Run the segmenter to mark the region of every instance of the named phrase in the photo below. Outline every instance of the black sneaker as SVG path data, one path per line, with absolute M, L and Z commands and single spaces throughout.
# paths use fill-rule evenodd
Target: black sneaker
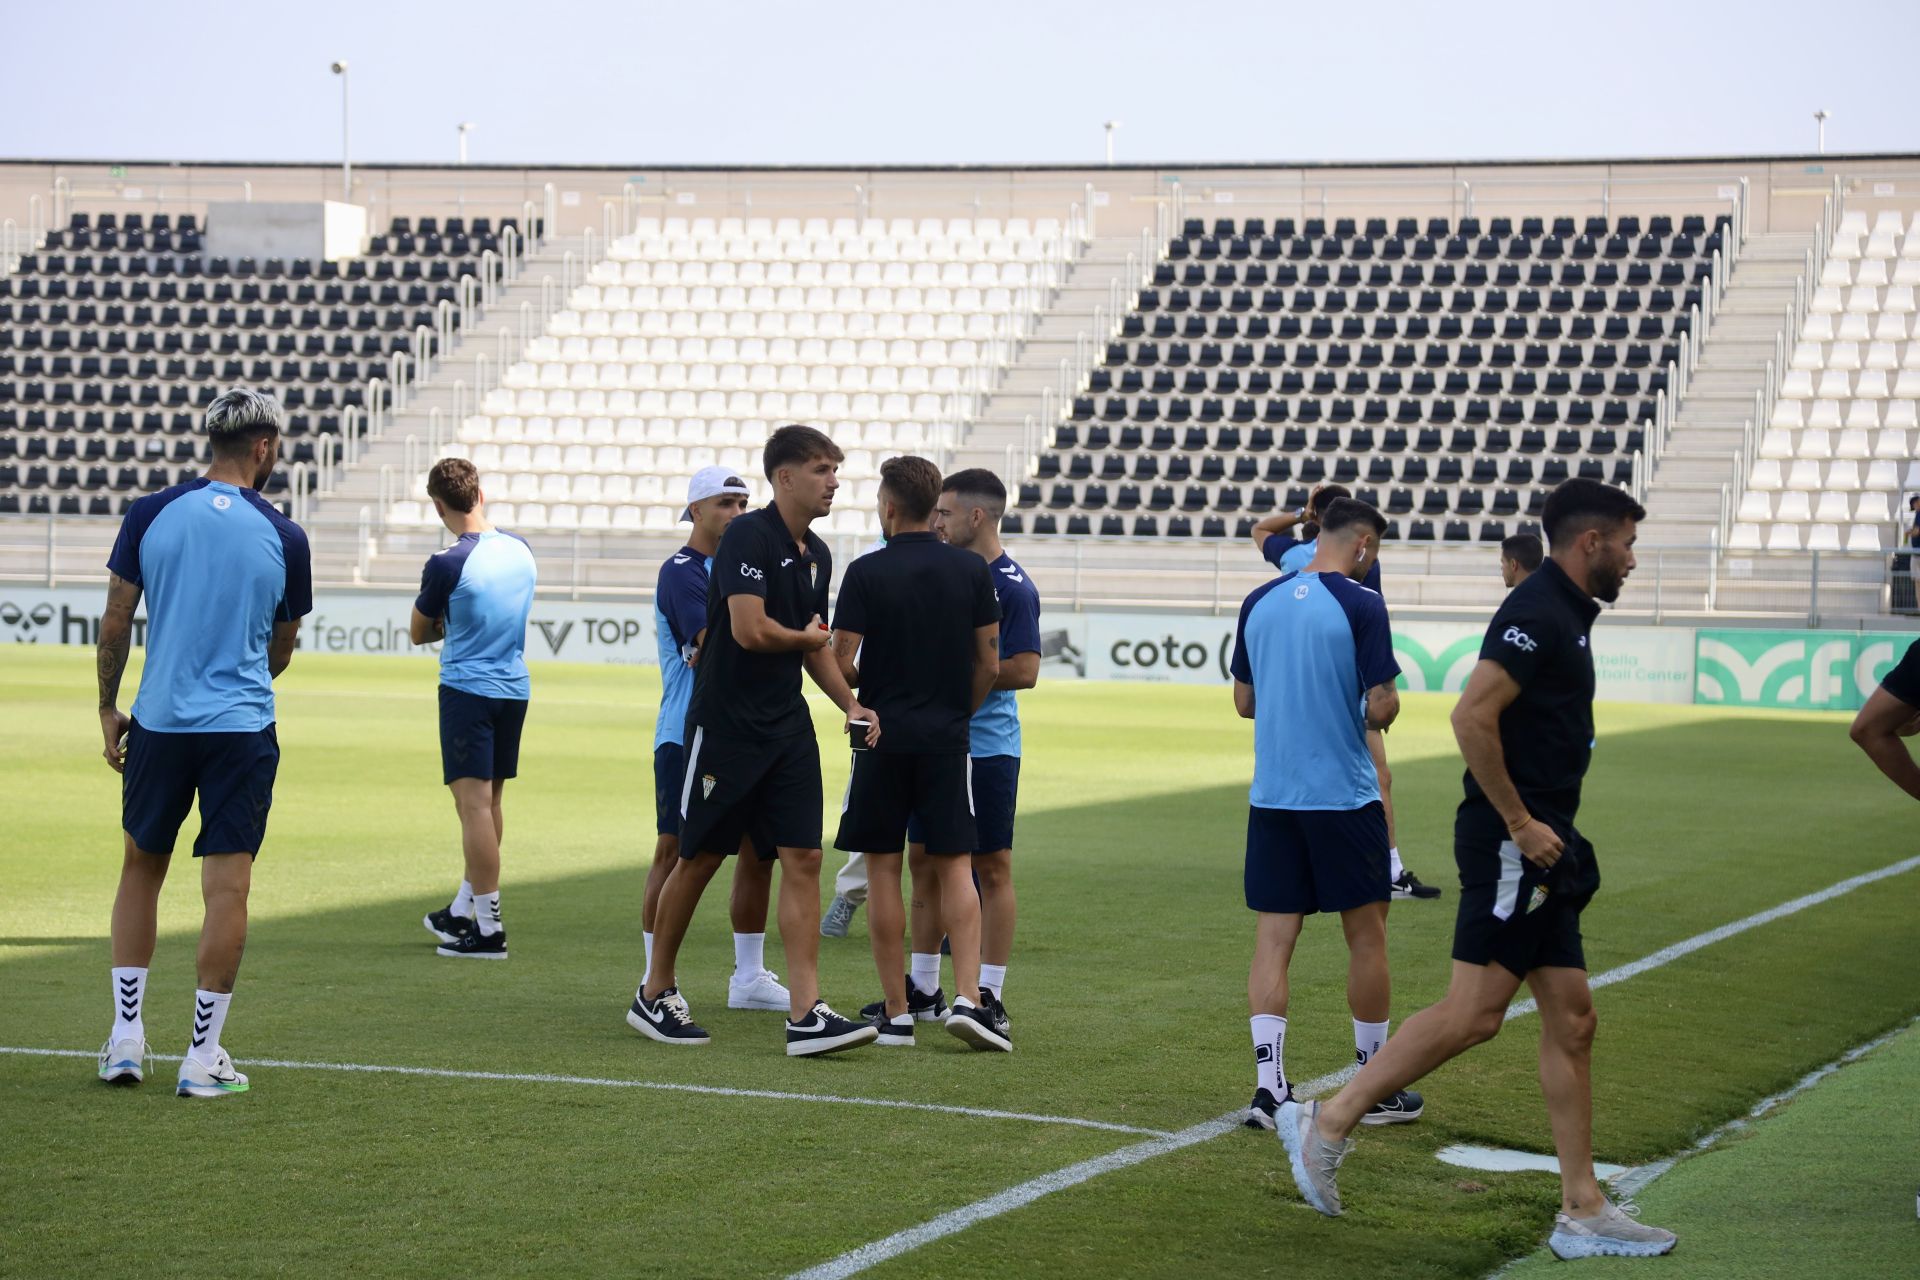
M 1246 1128 L 1270 1131 L 1277 1131 L 1275 1115 L 1279 1107 L 1287 1098 L 1276 1099 L 1270 1091 L 1262 1087 L 1256 1089 L 1243 1122 Z
M 1403 867 L 1401 876 L 1391 883 L 1391 898 L 1396 900 L 1405 899 L 1438 899 L 1442 892 L 1440 888 L 1423 883 L 1407 869 Z
M 452 944 L 468 934 L 476 931 L 476 925 L 472 917 L 455 915 L 449 906 L 429 913 L 422 919 L 423 926 L 441 943 Z
M 505 930 L 501 929 L 490 935 L 482 934 L 476 926 L 472 931 L 436 948 L 436 954 L 443 957 L 503 960 L 508 957 Z
M 989 991 L 983 988 L 980 993 L 979 1006 L 989 1014 L 995 1031 L 1004 1038 L 1010 1038 L 1010 1019 L 1003 1003 Z
M 985 1009 L 978 1006 L 955 1004 L 944 1024 L 948 1032 L 977 1050 L 1011 1052 L 1012 1046 L 1009 1037 L 1002 1034 L 995 1028 L 992 1015 Z
M 836 1013 L 822 1000 L 815 1002 L 807 1019 L 801 1022 L 788 1021 L 786 1029 L 786 1051 L 789 1056 L 811 1056 L 847 1050 L 874 1042 L 881 1033 L 873 1023 L 849 1021 Z
M 677 1045 L 704 1045 L 710 1043 L 709 1033 L 692 1021 L 687 1004 L 675 988 L 668 988 L 652 1001 L 645 999 L 643 989 L 637 993 L 626 1017 L 627 1023 L 637 1031 L 662 1043 Z
M 869 1021 L 876 1029 L 878 1034 L 875 1043 L 880 1046 L 911 1047 L 915 1044 L 914 1020 L 904 1015 L 897 1021 L 889 1019 L 883 1013 L 870 1016 Z
M 1407 1090 L 1401 1090 L 1373 1106 L 1361 1119 L 1360 1124 L 1376 1126 L 1409 1123 L 1419 1120 L 1424 1110 L 1423 1098 L 1419 1093 Z
M 947 1009 L 942 988 L 938 988 L 930 995 L 921 993 L 914 985 L 909 975 L 906 981 L 907 1001 L 907 1012 L 917 1021 L 939 1021 L 945 1017 Z M 864 1005 L 860 1013 L 863 1019 L 870 1020 L 884 1014 L 885 1003 L 884 999 Z

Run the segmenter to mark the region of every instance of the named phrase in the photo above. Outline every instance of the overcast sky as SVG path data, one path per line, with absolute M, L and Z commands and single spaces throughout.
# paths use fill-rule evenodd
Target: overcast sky
M 481 163 L 1086 163 L 1102 158 L 1102 121 L 1118 118 L 1118 159 L 1151 162 L 1613 157 L 1812 151 L 1815 107 L 1830 109 L 1829 151 L 1920 151 L 1920 113 L 1911 102 L 1920 3 L 1874 0 L 1831 7 L 1766 0 L 1588 5 L 1377 0 L 1369 4 L 1114 2 L 816 3 L 520 0 L 150 3 L 98 0 L 79 9 L 43 2 L 7 6 L 1 64 L 11 106 L 0 129 L 4 157 L 118 160 L 336 160 L 340 153 L 340 82 L 327 69 L 334 57 L 350 62 L 354 159 L 365 162 L 454 160 L 457 122 L 474 121 L 469 155 Z

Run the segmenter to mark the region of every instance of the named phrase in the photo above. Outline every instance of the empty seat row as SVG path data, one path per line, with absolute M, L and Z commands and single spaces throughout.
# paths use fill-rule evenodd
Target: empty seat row
M 679 520 L 682 504 L 555 503 L 505 500 L 489 504 L 488 516 L 496 526 L 518 532 L 547 530 L 677 534 L 686 528 Z M 877 517 L 869 511 L 836 511 L 813 525 L 815 533 L 870 538 L 878 532 Z M 431 528 L 440 525 L 431 503 L 412 498 L 393 504 L 386 513 L 388 524 L 401 527 Z
M 243 334 L 237 330 L 213 334 L 203 331 L 184 332 L 177 330 L 8 327 L 0 325 L 0 359 L 13 352 L 82 355 L 89 354 L 147 356 L 268 355 L 280 357 L 378 357 L 393 351 L 411 351 L 412 332 L 294 332 L 283 330 Z
M 1842 524 L 1857 521 L 1886 525 L 1894 519 L 1892 496 L 1884 491 L 1857 492 L 1789 490 L 1777 492 L 1750 489 L 1742 498 L 1737 513 L 1737 520 L 1759 523 L 1779 521 L 1804 523 L 1814 521 Z
M 1790 368 L 1814 371 L 1829 369 L 1856 371 L 1864 368 L 1890 370 L 1901 368 L 1920 369 L 1920 342 L 1908 342 L 1901 338 L 1869 342 L 1863 353 L 1860 342 L 1803 340 L 1796 344 L 1790 363 Z
M 1700 238 L 1684 234 L 1669 237 L 1647 236 L 1506 237 L 1482 236 L 1354 238 L 1297 236 L 1175 238 L 1168 246 L 1168 259 L 1290 261 L 1464 261 L 1516 263 L 1559 260 L 1652 261 L 1710 256 L 1723 245 L 1719 237 Z
M 1755 461 L 1750 483 L 1751 488 L 1760 490 L 1851 491 L 1863 490 L 1897 491 L 1903 488 L 1900 464 L 1897 460 L 1875 460 L 1864 463 L 1851 459 L 1827 461 L 1800 459 L 1784 463 L 1780 459 L 1762 458 Z M 1920 489 L 1920 462 L 1908 463 L 1905 488 Z
M 0 380 L 0 405 L 91 406 L 157 408 L 181 408 L 208 404 L 220 388 L 212 384 L 175 383 L 164 387 L 155 383 L 54 382 L 50 385 L 36 381 L 17 382 Z M 270 387 L 284 408 L 294 410 L 311 408 L 316 411 L 366 405 L 369 390 L 364 386 L 323 384 L 309 388 L 298 385 Z M 378 392 L 383 398 L 388 394 L 384 387 Z
M 1133 510 L 1235 513 L 1243 510 L 1259 514 L 1290 508 L 1277 487 L 1230 484 L 1119 483 L 1091 481 L 1077 484 L 1054 482 L 1043 505 L 1051 511 Z M 1525 495 L 1509 487 L 1496 490 L 1398 487 L 1383 488 L 1362 487 L 1354 495 L 1389 516 L 1417 514 L 1429 517 L 1527 514 L 1536 518 L 1543 513 L 1550 490 L 1538 487 Z M 1041 505 L 1038 484 L 1022 485 L 1016 505 L 1019 509 L 1036 509 Z M 1304 504 L 1311 490 L 1298 486 L 1286 494 Z M 1585 477 L 1605 482 L 1605 475 L 1597 471 Z
M 708 240 L 741 238 L 790 240 L 796 238 L 879 238 L 935 240 L 957 238 L 1055 238 L 1062 234 L 1061 222 L 1054 217 L 970 218 L 833 218 L 695 218 L 673 217 L 664 218 L 637 218 L 628 239 Z
M 1882 429 L 1860 426 L 1832 431 L 1820 428 L 1797 431 L 1775 427 L 1762 434 L 1759 457 L 1828 459 L 1836 457 L 1863 460 L 1873 458 L 1903 460 L 1917 454 L 1913 444 L 1913 401 L 1898 401 L 1891 404 L 1906 407 L 1905 424 Z M 1872 409 L 1875 402 L 1855 400 L 1852 407 Z
M 1538 290 L 1527 288 L 1510 291 L 1495 287 L 1418 290 L 1327 289 L 1229 289 L 1176 287 L 1164 290 L 1149 288 L 1139 291 L 1138 311 L 1199 312 L 1326 314 L 1410 314 L 1497 315 L 1512 311 L 1517 314 L 1630 314 L 1645 311 L 1659 315 L 1700 305 L 1701 290 L 1658 287 L 1644 292 L 1636 287 Z M 1887 306 L 1886 310 L 1913 310 L 1911 290 L 1906 291 L 1904 306 Z M 1848 309 L 1871 311 L 1883 309 L 1878 305 L 1852 307 Z
M 1816 375 L 1806 369 L 1790 369 L 1781 380 L 1779 396 L 1792 400 L 1821 399 L 1839 401 L 1851 398 L 1884 399 L 1891 397 L 1902 399 L 1920 398 L 1920 367 L 1900 369 L 1890 377 L 1889 370 L 1874 368 L 1852 373 L 1842 369 L 1828 369 Z
M 148 305 L 29 303 L 0 303 L 0 325 L 9 327 L 109 331 L 121 329 L 180 330 L 189 333 L 276 330 L 317 331 L 392 332 L 434 325 L 439 318 L 434 310 L 403 305 L 334 310 L 326 313 L 311 309 L 298 313 L 284 307 L 276 310 L 166 306 L 156 309 Z M 459 311 L 452 311 L 452 323 L 458 327 Z
M 1598 403 L 1590 399 L 1539 399 L 1469 400 L 1461 410 L 1451 398 L 1403 399 L 1393 408 L 1385 399 L 1336 399 L 1236 398 L 1230 404 L 1222 398 L 1202 398 L 1196 406 L 1188 397 L 1170 397 L 1163 412 L 1156 396 L 1106 396 L 1096 416 L 1107 423 L 1228 422 L 1240 424 L 1331 423 L 1395 424 L 1408 427 L 1424 424 L 1447 425 L 1457 421 L 1473 425 L 1490 423 L 1512 427 L 1529 423 L 1543 427 L 1557 424 L 1618 426 L 1652 421 L 1657 414 L 1657 400 L 1608 400 Z M 1073 421 L 1092 421 L 1096 415 L 1091 397 L 1079 397 L 1069 410 Z
M 666 275 L 684 279 L 684 265 L 699 265 L 701 278 L 723 268 L 780 265 L 786 266 L 869 264 L 883 267 L 991 263 L 1035 264 L 1054 255 L 1056 247 L 1041 238 L 924 238 L 851 237 L 747 237 L 684 239 L 656 237 L 615 240 L 609 247 L 609 260 L 617 273 L 634 263 L 681 268 Z M 655 277 L 643 272 L 642 280 Z
M 1666 388 L 1665 368 L 1642 371 L 1650 361 L 1628 368 L 1509 368 L 1479 369 L 1438 364 L 1416 371 L 1359 367 L 1256 369 L 1243 374 L 1239 369 L 1201 367 L 1094 371 L 1087 389 L 1096 396 L 1278 396 L 1284 398 L 1335 396 L 1494 397 L 1505 395 L 1533 398 L 1633 396 Z
M 470 444 L 543 444 L 632 447 L 641 445 L 720 446 L 737 444 L 756 449 L 764 444 L 772 428 L 766 419 L 737 420 L 724 417 L 560 417 L 481 416 L 468 416 L 458 431 L 459 439 Z M 825 429 L 845 446 L 864 445 L 875 448 L 920 449 L 936 438 L 938 431 L 921 422 L 884 420 L 831 422 Z M 628 455 L 631 462 L 642 455 Z
M 58 282 L 72 289 L 86 282 L 97 289 L 175 289 L 193 301 L 197 291 L 219 301 L 246 291 L 286 294 L 290 290 L 319 290 L 370 284 L 450 281 L 477 271 L 478 261 L 440 259 L 430 263 L 382 258 L 314 262 L 306 259 L 231 262 L 224 258 L 206 258 L 196 255 L 107 255 L 96 259 L 90 255 L 30 254 L 20 259 L 19 282 L 41 275 L 38 287 L 45 289 Z
M 1296 287 L 1387 288 L 1458 287 L 1534 288 L 1631 287 L 1679 287 L 1711 278 L 1711 264 L 1667 262 L 1657 268 L 1647 263 L 1632 263 L 1623 270 L 1617 264 L 1600 263 L 1590 273 L 1585 262 L 1565 263 L 1556 270 L 1550 263 L 1534 263 L 1523 271 L 1517 264 L 1502 264 L 1489 272 L 1484 264 L 1470 264 L 1458 269 L 1451 263 L 1404 263 L 1396 268 L 1382 262 L 1363 267 L 1357 263 L 1297 265 L 1222 261 L 1211 264 L 1162 262 L 1153 268 L 1152 283 L 1155 287 Z
M 529 345 L 522 363 L 511 368 L 534 365 L 555 366 L 585 362 L 653 363 L 779 365 L 972 365 L 988 354 L 982 341 L 970 338 L 846 337 L 651 337 L 602 335 L 544 339 Z
M 1524 341 L 1528 339 L 1588 341 L 1598 337 L 1613 343 L 1633 338 L 1652 342 L 1689 331 L 1692 322 L 1686 313 L 1655 315 L 1642 313 L 1639 317 L 1541 314 L 1527 316 L 1387 315 L 1358 316 L 1237 314 L 1226 312 L 1146 315 L 1132 311 L 1123 319 L 1119 337 L 1200 340 L 1207 338 L 1265 340 L 1269 338 L 1359 341 L 1369 337 L 1379 341 L 1406 340 Z
M 1916 241 L 1914 254 L 1892 263 L 1880 258 L 1870 258 L 1856 262 L 1839 258 L 1829 259 L 1822 269 L 1818 282 L 1822 286 L 1845 287 L 1850 285 L 1877 287 L 1890 285 L 1909 286 L 1920 284 L 1920 241 Z
M 1096 516 L 1078 514 L 1061 516 L 1051 512 L 1026 513 L 1009 511 L 1002 521 L 1002 534 L 1013 536 L 1056 536 L 1117 538 L 1233 540 L 1246 541 L 1254 529 L 1255 517 L 1172 515 L 1163 516 L 1153 513 L 1124 516 L 1109 513 Z M 1538 521 L 1460 518 L 1438 521 L 1428 518 L 1391 519 L 1383 538 L 1388 541 L 1500 544 L 1512 532 L 1540 533 Z
M 1844 529 L 1837 523 L 1816 524 L 1804 529 L 1800 524 L 1779 522 L 1764 526 L 1749 521 L 1732 525 L 1728 543 L 1730 550 L 1885 552 L 1889 540 L 1880 528 L 1870 523 L 1855 523 Z
M 1251 453 L 1348 453 L 1358 456 L 1449 452 L 1459 454 L 1544 453 L 1611 453 L 1622 447 L 1629 453 L 1644 448 L 1643 432 L 1629 429 L 1623 439 L 1613 428 L 1556 430 L 1551 442 L 1545 429 L 1527 428 L 1515 433 L 1506 428 L 1454 428 L 1449 432 L 1427 428 L 1319 427 L 1310 439 L 1306 428 L 1255 426 L 1243 431 L 1240 426 L 1188 427 L 1177 436 L 1174 427 L 1121 426 L 1117 431 L 1106 425 L 1064 423 L 1055 428 L 1050 443 L 1054 450 L 1122 451 Z
M 1467 214 L 1456 224 L 1447 217 L 1430 217 L 1423 221 L 1408 216 L 1396 219 L 1391 234 L 1404 238 L 1419 236 L 1443 239 L 1451 235 L 1509 237 L 1516 233 L 1534 238 L 1547 234 L 1565 238 L 1581 234 L 1593 237 L 1650 235 L 1671 236 L 1676 230 L 1671 215 L 1656 215 L 1644 220 L 1637 215 L 1624 215 L 1615 222 L 1602 215 L 1588 215 L 1582 222 L 1565 215 L 1548 220 L 1534 215 L 1517 220 L 1503 215 L 1487 218 Z M 1211 235 L 1217 238 L 1263 235 L 1353 238 L 1359 235 L 1379 239 L 1390 234 L 1386 218 L 1275 217 L 1219 218 L 1209 223 L 1203 218 L 1189 218 L 1183 224 L 1182 235 L 1189 240 Z M 1684 215 L 1677 227 L 1682 234 L 1700 236 L 1708 233 L 1709 223 L 1703 215 Z M 1711 226 L 1721 230 L 1730 224 L 1729 214 L 1716 216 Z
M 1542 457 L 1537 468 L 1534 457 L 1450 456 L 1431 459 L 1421 454 L 1398 457 L 1315 454 L 1301 456 L 1269 455 L 1263 461 L 1254 455 L 1105 454 L 1096 462 L 1092 456 L 1044 453 L 1035 461 L 1033 480 L 1180 481 L 1284 484 L 1294 482 L 1313 484 L 1329 481 L 1345 484 L 1400 485 L 1551 487 L 1578 473 L 1624 483 L 1632 478 L 1633 464 L 1629 455 L 1608 461 L 1603 455 Z
M 1845 289 L 1823 285 L 1814 289 L 1809 308 L 1812 313 L 1830 315 L 1839 313 L 1870 314 L 1889 312 L 1897 314 L 1911 314 L 1916 310 L 1914 290 L 1912 285 L 1858 286 Z
M 772 285 L 724 286 L 580 285 L 569 296 L 569 307 L 576 312 L 605 311 L 727 313 L 811 313 L 884 314 L 1002 312 L 1018 303 L 1032 311 L 1042 298 L 1035 288 L 961 280 L 893 287 Z
M 944 418 L 953 395 L 936 391 L 898 392 L 830 392 L 767 390 L 674 389 L 666 392 L 666 401 L 659 410 L 641 410 L 639 398 L 646 389 L 572 389 L 496 388 L 485 396 L 482 409 L 491 414 L 609 416 L 651 415 L 750 418 L 809 418 L 818 417 L 930 421 Z M 925 371 L 907 370 L 908 375 L 926 376 Z
M 544 335 L 528 347 L 529 358 L 553 358 L 534 354 L 536 350 L 553 349 L 546 345 L 578 337 L 646 338 L 669 336 L 681 339 L 730 337 L 738 341 L 792 337 L 912 339 L 986 339 L 1016 336 L 1026 329 L 1025 313 L 1011 310 L 1009 306 L 994 311 L 982 305 L 931 312 L 767 312 L 677 311 L 565 312 L 555 317 L 551 335 Z

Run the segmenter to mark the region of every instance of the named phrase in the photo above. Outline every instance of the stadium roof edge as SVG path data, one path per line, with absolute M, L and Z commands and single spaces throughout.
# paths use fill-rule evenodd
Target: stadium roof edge
M 502 172 L 809 173 L 1034 173 L 1302 170 L 1306 171 L 1523 168 L 1550 166 L 1663 166 L 1795 163 L 1828 166 L 1838 163 L 1920 163 L 1920 151 L 1811 154 L 1777 153 L 1653 156 L 1549 157 L 1309 161 L 1305 160 L 1204 160 L 1104 163 L 1066 163 L 867 164 L 855 163 L 757 164 L 747 163 L 675 164 L 636 163 L 469 163 L 354 160 L 356 168 L 367 170 Z M 128 165 L 177 168 L 330 169 L 338 160 L 196 160 L 99 157 L 0 157 L 0 167 Z

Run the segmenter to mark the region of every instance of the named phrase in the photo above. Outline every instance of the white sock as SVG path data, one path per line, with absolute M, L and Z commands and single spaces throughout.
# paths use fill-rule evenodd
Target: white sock
M 1368 1062 L 1376 1055 L 1388 1037 L 1390 1021 L 1369 1023 L 1354 1019 L 1353 1024 L 1357 1061 L 1362 1065 Z
M 213 1064 L 220 1051 L 220 1039 L 232 997 L 231 993 L 219 993 L 203 990 L 196 990 L 192 1041 L 188 1056 L 204 1064 Z
M 645 953 L 645 966 L 643 970 L 643 987 L 646 977 L 650 975 L 652 957 L 654 946 L 654 933 L 643 931 L 643 937 Z
M 764 951 L 765 933 L 746 933 L 734 932 L 733 937 L 736 958 L 735 979 L 745 979 L 757 976 L 764 967 Z
M 1256 1065 L 1257 1088 L 1266 1089 L 1277 1101 L 1285 1098 L 1285 1077 L 1283 1065 L 1283 1053 L 1287 1019 L 1277 1015 L 1252 1015 L 1250 1020 Z
M 500 892 L 497 890 L 487 894 L 474 894 L 472 898 L 475 919 L 482 937 L 489 937 L 504 931 L 501 921 Z
M 457 893 L 449 907 L 451 914 L 457 917 L 472 917 L 474 913 L 474 896 L 470 883 L 463 879 Z
M 998 1000 L 1002 998 L 1002 992 L 1006 978 L 1006 965 L 989 965 L 983 963 L 980 967 L 980 984 Z
M 937 951 L 933 953 L 911 953 L 911 980 L 913 987 L 923 995 L 931 995 L 940 988 L 940 955 Z
M 1404 872 L 1404 867 L 1397 846 L 1389 849 L 1390 869 L 1390 880 L 1398 881 Z
M 113 967 L 111 971 L 115 1014 L 110 1039 L 115 1040 L 133 1039 L 144 1040 L 143 1004 L 148 972 L 147 967 Z

